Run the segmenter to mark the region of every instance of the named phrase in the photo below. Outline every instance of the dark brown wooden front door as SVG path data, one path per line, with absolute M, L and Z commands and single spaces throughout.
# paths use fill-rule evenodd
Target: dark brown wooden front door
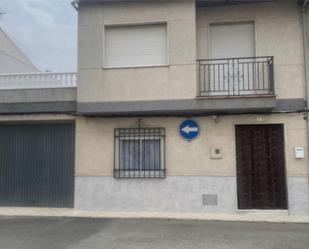
M 286 178 L 285 170 L 284 147 L 284 136 L 283 125 L 272 124 L 270 125 L 236 125 L 236 148 L 237 170 L 237 179 L 238 205 L 239 209 L 287 209 Z

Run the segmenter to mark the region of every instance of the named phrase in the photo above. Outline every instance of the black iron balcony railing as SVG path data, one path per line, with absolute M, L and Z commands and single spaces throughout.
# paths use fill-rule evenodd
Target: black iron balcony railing
M 198 72 L 199 90 L 198 97 L 217 96 L 231 96 L 254 95 L 274 95 L 274 72 L 273 59 L 272 55 L 267 57 L 253 57 L 218 59 L 198 60 Z

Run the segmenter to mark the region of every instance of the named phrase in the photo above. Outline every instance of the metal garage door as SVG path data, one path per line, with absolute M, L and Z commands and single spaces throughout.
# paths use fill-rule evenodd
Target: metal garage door
M 8 124 L 6 125 L 0 125 L 0 206 L 20 206 L 43 207 L 72 207 L 74 199 L 74 170 L 75 124 Z

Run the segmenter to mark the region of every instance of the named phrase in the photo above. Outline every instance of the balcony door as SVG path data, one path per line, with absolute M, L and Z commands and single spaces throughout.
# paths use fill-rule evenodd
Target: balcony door
M 253 22 L 244 22 L 242 23 L 235 23 L 213 24 L 210 25 L 210 59 L 212 59 L 213 66 L 209 70 L 210 86 L 209 92 L 213 95 L 246 95 L 255 94 L 256 87 L 254 85 L 256 81 L 255 75 L 258 75 L 255 60 L 255 27 Z

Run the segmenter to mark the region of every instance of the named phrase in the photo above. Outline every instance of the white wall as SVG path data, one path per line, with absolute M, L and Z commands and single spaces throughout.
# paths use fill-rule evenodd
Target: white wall
M 0 27 L 0 73 L 22 73 L 35 72 L 39 72 L 39 71 L 16 45 L 4 32 Z
M 19 60 L 7 54 L 0 51 L 0 74 L 13 73 L 27 73 L 38 72 L 38 70 L 34 67 Z

